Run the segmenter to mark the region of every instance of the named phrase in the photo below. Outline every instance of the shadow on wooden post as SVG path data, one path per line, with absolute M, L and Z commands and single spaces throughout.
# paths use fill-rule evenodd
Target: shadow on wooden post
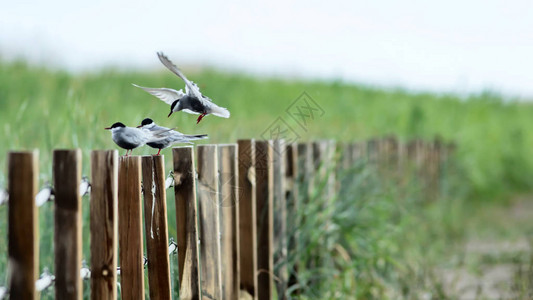
M 127 157 L 120 157 L 119 164 L 119 186 L 118 197 L 119 219 L 119 248 L 121 284 L 121 297 L 126 300 L 133 299 L 144 299 L 144 277 L 143 254 L 142 222 L 141 175 L 141 160 L 139 156 L 131 156 Z
M 198 192 L 200 237 L 201 272 L 201 287 L 203 297 L 215 299 L 221 299 L 222 295 L 221 272 L 219 211 L 218 180 L 217 145 L 197 145 L 198 159 Z
M 90 214 L 91 250 L 91 299 L 97 300 L 98 299 L 108 300 L 117 299 L 117 255 L 118 233 L 118 153 L 115 149 L 106 151 L 91 151 L 91 173 Z
M 271 299 L 274 286 L 273 278 L 274 274 L 273 265 L 273 141 L 257 141 L 255 157 L 256 161 L 255 168 L 256 186 L 256 196 L 257 206 L 256 210 L 257 222 L 257 260 L 258 272 L 257 276 L 258 280 L 258 299 Z
M 77 149 L 75 150 L 55 150 L 53 153 L 53 171 L 54 193 L 55 197 L 54 204 L 54 218 L 55 222 L 54 231 L 55 274 L 55 295 L 56 299 L 82 299 L 82 283 L 80 275 L 82 256 L 82 241 L 81 196 L 79 192 L 79 188 L 81 180 L 81 151 Z
M 146 246 L 148 262 L 148 267 L 149 289 L 150 299 L 171 299 L 170 268 L 168 250 L 167 213 L 166 202 L 165 179 L 164 156 L 142 156 L 142 171 L 144 199 L 145 226 Z
M 179 290 L 180 299 L 189 299 L 193 300 L 200 299 L 201 295 L 199 273 L 198 236 L 197 210 L 196 193 L 196 185 L 194 159 L 194 154 L 192 146 L 173 148 L 173 156 L 174 186 L 176 208 L 177 240 L 178 250 L 179 272 L 180 292 Z
M 9 195 L 8 210 L 8 249 L 10 269 L 10 285 L 9 287 L 10 299 L 39 299 L 39 294 L 36 290 L 35 283 L 38 277 L 39 259 L 39 243 L 38 216 L 35 201 L 35 197 L 38 191 L 38 150 L 24 152 L 9 152 L 8 157 L 8 191 Z
M 257 218 L 256 213 L 256 179 L 254 167 L 255 167 L 255 144 L 254 140 L 238 140 L 238 183 L 240 199 L 239 200 L 239 223 L 240 245 L 240 273 L 241 289 L 245 291 L 255 299 L 257 299 L 257 231 L 256 222 Z
M 239 214 L 239 200 L 237 156 L 237 145 L 232 144 L 226 145 L 218 145 L 218 162 L 219 184 L 220 221 L 221 239 L 221 261 L 222 287 L 223 293 L 221 299 L 238 299 L 240 286 L 239 255 Z

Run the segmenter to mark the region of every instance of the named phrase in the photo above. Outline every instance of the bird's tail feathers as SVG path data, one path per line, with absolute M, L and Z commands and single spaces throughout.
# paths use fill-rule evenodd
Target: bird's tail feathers
M 188 140 L 193 140 L 208 139 L 208 135 L 206 134 L 203 134 L 199 135 L 184 135 L 184 137 Z

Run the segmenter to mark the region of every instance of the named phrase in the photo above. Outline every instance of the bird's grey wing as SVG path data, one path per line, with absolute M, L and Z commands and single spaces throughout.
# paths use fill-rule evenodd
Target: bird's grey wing
M 191 94 L 198 98 L 198 99 L 202 99 L 202 95 L 197 85 L 188 80 L 182 72 L 161 52 L 157 52 L 157 54 L 160 60 L 168 69 L 179 77 L 185 82 L 186 88 L 186 93 Z
M 181 98 L 186 94 L 180 89 L 181 90 L 176 90 L 168 88 L 153 88 L 143 87 L 135 84 L 131 84 L 134 86 L 140 88 L 153 95 L 170 105 L 176 100 Z
M 162 126 L 156 125 L 154 126 L 148 130 L 152 131 L 167 131 L 171 128 L 169 128 Z
M 150 131 L 148 131 L 150 135 L 156 138 L 165 138 L 172 135 L 174 131 L 174 128 L 167 128 L 163 129 Z
M 136 144 L 145 144 L 147 140 L 147 136 L 142 130 L 135 128 L 128 128 L 124 129 L 123 134 L 124 139 L 131 143 Z

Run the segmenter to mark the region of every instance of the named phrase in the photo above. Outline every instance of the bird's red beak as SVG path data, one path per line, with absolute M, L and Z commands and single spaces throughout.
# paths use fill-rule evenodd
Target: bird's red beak
M 170 117 L 173 113 L 173 111 L 171 111 L 168 115 L 167 117 Z
M 135 127 L 137 128 L 141 128 L 143 126 L 141 125 L 137 126 Z
M 110 127 L 108 127 L 103 129 L 107 130 L 110 130 L 112 128 Z

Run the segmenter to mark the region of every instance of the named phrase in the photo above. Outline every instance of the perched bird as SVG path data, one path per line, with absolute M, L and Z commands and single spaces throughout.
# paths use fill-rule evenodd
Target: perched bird
M 153 120 L 149 118 L 145 118 L 137 128 L 145 129 L 151 131 L 155 132 L 159 132 L 164 131 L 161 135 L 167 136 L 166 138 L 155 142 L 150 142 L 146 144 L 153 148 L 160 149 L 156 155 L 160 155 L 161 150 L 170 146 L 174 144 L 181 143 L 187 143 L 191 144 L 193 140 L 207 139 L 209 137 L 205 134 L 197 135 L 186 135 L 174 130 L 172 130 L 166 127 L 158 126 Z
M 111 127 L 103 128 L 111 131 L 113 141 L 120 147 L 127 150 L 125 155 L 128 156 L 128 151 L 132 152 L 132 150 L 143 145 L 147 143 L 156 142 L 163 140 L 167 138 L 164 134 L 172 129 L 155 131 L 125 126 L 122 122 L 116 122 Z
M 162 52 L 158 52 L 157 54 L 161 62 L 172 72 L 182 79 L 185 83 L 185 93 L 181 89 L 177 90 L 166 88 L 150 88 L 144 87 L 134 84 L 133 85 L 140 88 L 157 97 L 171 106 L 169 117 L 175 112 L 182 111 L 192 114 L 200 114 L 197 120 L 197 125 L 205 115 L 212 114 L 219 117 L 230 118 L 230 112 L 225 108 L 217 106 L 212 100 L 201 93 L 197 85 L 193 82 L 188 80 L 185 76 Z

